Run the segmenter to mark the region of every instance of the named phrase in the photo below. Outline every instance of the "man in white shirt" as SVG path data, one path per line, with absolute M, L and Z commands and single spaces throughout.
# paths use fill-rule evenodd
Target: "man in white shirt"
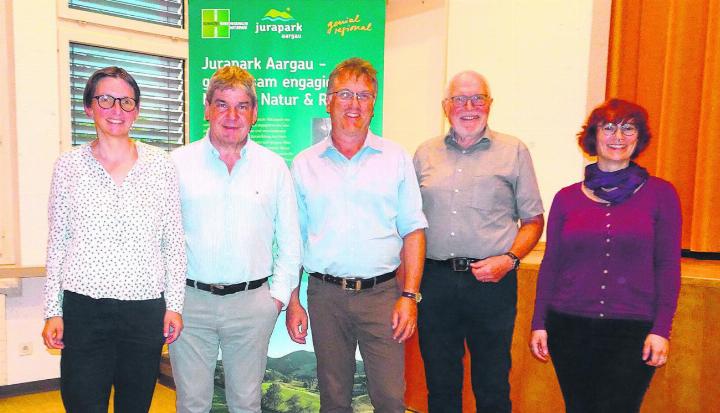
M 221 349 L 225 376 L 227 402 L 230 411 L 261 412 L 261 384 L 265 369 L 269 339 L 279 312 L 289 301 L 292 288 L 297 285 L 300 265 L 300 240 L 295 193 L 289 170 L 281 157 L 247 138 L 257 118 L 257 99 L 252 75 L 239 67 L 227 66 L 218 70 L 210 80 L 205 105 L 205 116 L 210 126 L 206 137 L 173 152 L 172 157 L 178 170 L 188 263 L 184 319 L 185 329 L 181 338 L 169 348 L 177 392 L 177 411 L 181 413 L 208 412 L 212 403 L 215 365 Z

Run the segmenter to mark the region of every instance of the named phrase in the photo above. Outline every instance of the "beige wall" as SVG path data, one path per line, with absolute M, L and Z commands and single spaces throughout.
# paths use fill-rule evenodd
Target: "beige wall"
M 384 116 L 383 135 L 387 138 L 400 142 L 410 153 L 424 140 L 441 133 L 443 125 L 443 115 L 440 107 L 446 75 L 447 29 L 447 0 L 442 0 L 391 0 L 387 6 L 386 13 Z
M 447 71 L 450 76 L 458 71 L 471 68 L 483 73 L 489 80 L 494 98 L 489 127 L 520 137 L 527 144 L 532 154 L 546 211 L 549 209 L 552 198 L 559 189 L 581 179 L 583 157 L 575 142 L 575 136 L 588 112 L 588 95 L 594 96 L 591 106 L 600 103 L 604 98 L 605 78 L 610 0 L 595 1 L 585 0 L 451 0 L 449 4 L 448 56 Z M 594 19 L 603 30 L 592 31 Z M 605 47 L 592 48 L 605 40 Z M 590 73 L 595 76 L 589 85 Z M 599 8 L 594 15 L 593 5 Z M 604 75 L 598 78 L 597 71 Z
M 547 210 L 555 190 L 580 178 L 583 160 L 572 140 L 589 108 L 603 99 L 610 0 L 390 0 L 387 4 L 384 135 L 399 142 L 411 153 L 424 140 L 442 133 L 445 129 L 440 105 L 446 80 L 459 70 L 474 69 L 484 73 L 491 83 L 495 100 L 490 122 L 491 127 L 519 136 L 529 145 L 534 160 Z M 9 138 L 17 147 L 17 201 L 19 229 L 11 241 L 19 244 L 16 262 L 27 266 L 44 264 L 47 196 L 52 165 L 58 154 L 70 146 L 67 68 L 67 42 L 73 41 L 187 58 L 187 34 L 183 31 L 67 9 L 67 0 L 4 0 L 12 11 L 13 32 L 9 37 L 15 54 L 8 67 L 15 81 L 10 90 L 16 97 L 16 113 L 0 107 L 0 118 L 14 120 L 17 132 Z M 39 334 L 42 323 L 42 278 L 23 281 L 23 296 L 6 299 L 7 339 L 7 384 L 58 377 L 58 357 L 44 350 Z M 16 347 L 23 343 L 32 343 L 33 355 L 19 357 Z

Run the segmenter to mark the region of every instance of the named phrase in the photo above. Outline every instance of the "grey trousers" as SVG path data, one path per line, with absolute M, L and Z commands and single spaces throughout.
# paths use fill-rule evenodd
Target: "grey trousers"
M 389 280 L 370 289 L 359 291 L 346 291 L 335 285 L 310 277 L 308 289 L 308 306 L 314 347 L 317 358 L 317 371 L 322 413 L 351 413 L 353 382 L 356 365 L 355 355 L 358 345 L 364 364 L 367 380 L 367 390 L 376 413 L 400 413 L 405 411 L 404 400 L 405 385 L 404 374 L 404 345 L 392 340 L 391 318 L 395 303 L 399 296 L 396 281 Z
M 215 368 L 220 348 L 222 353 L 228 409 L 231 413 L 261 412 L 261 385 L 266 367 L 269 339 L 278 316 L 277 308 L 266 284 L 256 289 L 223 296 L 216 295 L 187 286 L 183 314 L 184 328 L 179 339 L 169 347 L 174 379 L 177 391 L 177 413 L 206 413 L 210 410 L 213 396 Z

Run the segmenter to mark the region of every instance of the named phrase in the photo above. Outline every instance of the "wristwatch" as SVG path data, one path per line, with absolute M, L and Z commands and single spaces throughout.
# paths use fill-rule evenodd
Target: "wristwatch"
M 511 258 L 513 265 L 512 270 L 516 270 L 519 268 L 520 264 L 520 259 L 513 253 L 509 251 L 502 255 L 505 255 Z
M 402 297 L 413 299 L 416 303 L 420 303 L 422 299 L 422 294 L 419 292 L 415 293 L 404 291 L 401 294 Z

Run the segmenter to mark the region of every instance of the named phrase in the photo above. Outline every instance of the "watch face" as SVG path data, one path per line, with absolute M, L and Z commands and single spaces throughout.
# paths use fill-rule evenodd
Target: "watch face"
M 416 298 L 415 296 L 416 303 L 420 303 L 422 300 L 422 295 L 419 291 L 417 294 L 416 292 Z

